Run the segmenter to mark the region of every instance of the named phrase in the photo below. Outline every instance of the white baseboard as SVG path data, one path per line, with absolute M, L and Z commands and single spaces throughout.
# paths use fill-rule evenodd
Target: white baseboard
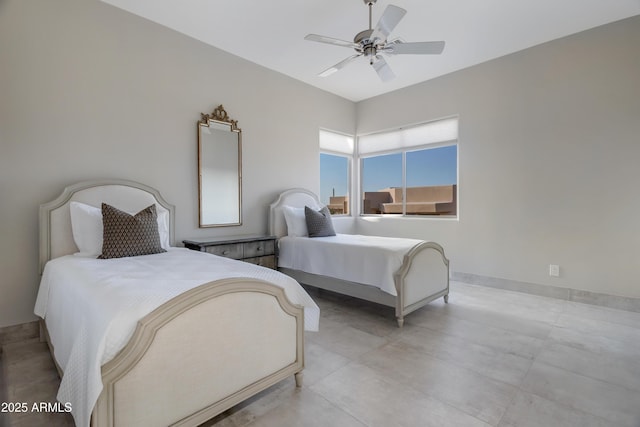
M 469 273 L 453 272 L 451 276 L 452 280 L 470 284 L 514 291 L 582 303 L 635 312 L 640 312 L 640 298 L 625 297 L 587 291 L 568 288 L 564 288 L 499 278 L 478 275 Z

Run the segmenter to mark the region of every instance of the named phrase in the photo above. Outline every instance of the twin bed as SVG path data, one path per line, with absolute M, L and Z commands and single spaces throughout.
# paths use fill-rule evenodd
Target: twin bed
M 174 243 L 174 207 L 166 202 L 155 189 L 129 180 L 89 181 L 67 187 L 58 198 L 40 207 L 40 268 L 43 275 L 34 312 L 41 317 L 41 336 L 46 338 L 62 378 L 57 400 L 71 403 L 77 426 L 197 425 L 293 374 L 300 387 L 304 365 L 304 330 L 318 330 L 319 309 L 297 281 L 394 307 L 400 327 L 405 315 L 436 298 L 449 296 L 448 262 L 440 246 L 431 242 L 381 238 L 336 244 L 331 238 L 288 238 L 283 206 L 321 208 L 316 196 L 305 190 L 286 190 L 270 207 L 270 233 L 280 238 L 280 272 L 183 248 L 167 247 L 163 253 L 112 259 L 98 259 L 78 253 L 71 224 L 70 203 L 77 202 L 96 207 L 103 202 L 134 214 L 154 204 L 161 240 Z M 350 251 L 338 256 L 347 261 L 339 273 L 331 254 L 340 254 L 337 247 Z M 321 244 L 324 239 L 329 247 L 316 252 L 306 244 Z M 366 283 L 367 272 L 370 277 L 387 277 L 382 283 Z M 307 263 L 326 258 L 322 271 Z M 388 272 L 382 275 L 376 268 L 380 266 Z M 348 276 L 351 270 L 365 275 Z
M 46 337 L 62 378 L 57 400 L 71 404 L 76 426 L 140 426 L 197 425 L 293 374 L 299 387 L 304 363 L 303 330 L 318 330 L 319 308 L 295 280 L 275 271 L 182 248 L 170 248 L 164 253 L 116 259 L 98 259 L 74 255 L 78 250 L 74 242 L 70 214 L 70 202 L 75 201 L 94 206 L 106 203 L 126 212 L 134 213 L 154 204 L 160 218 L 165 218 L 170 242 L 174 240 L 173 228 L 174 210 L 153 188 L 129 181 L 94 181 L 70 186 L 55 200 L 40 207 L 40 264 L 43 274 L 35 311 L 43 319 L 41 336 Z
M 279 270 L 292 277 L 301 283 L 385 305 L 394 308 L 398 326 L 402 327 L 406 315 L 440 297 L 448 303 L 449 285 L 449 262 L 442 247 L 438 243 L 409 239 L 338 234 L 330 237 L 310 237 L 291 236 L 284 213 L 286 207 L 320 209 L 322 205 L 314 193 L 304 189 L 291 189 L 282 193 L 270 206 L 269 233 L 279 238 Z

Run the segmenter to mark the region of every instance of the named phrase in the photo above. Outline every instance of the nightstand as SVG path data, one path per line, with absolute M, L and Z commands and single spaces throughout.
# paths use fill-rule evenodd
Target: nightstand
M 226 236 L 217 238 L 204 239 L 184 240 L 183 243 L 187 249 L 205 252 L 262 266 L 273 269 L 277 268 L 276 236 Z

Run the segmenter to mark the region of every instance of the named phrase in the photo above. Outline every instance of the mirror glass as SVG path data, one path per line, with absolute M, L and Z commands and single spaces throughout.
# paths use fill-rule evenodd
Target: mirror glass
M 237 127 L 237 122 L 229 119 L 221 104 L 212 114 L 202 114 L 202 118 L 198 124 L 199 201 L 199 227 L 236 226 L 242 224 L 241 211 L 241 131 Z

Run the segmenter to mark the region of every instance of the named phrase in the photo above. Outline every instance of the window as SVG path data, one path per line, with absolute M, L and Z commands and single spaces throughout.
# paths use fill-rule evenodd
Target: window
M 349 159 L 344 156 L 320 153 L 320 195 L 321 203 L 327 206 L 333 215 L 340 214 L 349 214 L 348 197 L 349 169 Z
M 363 208 L 362 212 L 365 214 L 382 214 L 382 203 L 387 203 L 391 202 L 391 197 L 390 192 L 397 188 L 401 189 L 403 185 L 402 162 L 402 153 L 389 154 L 364 158 L 361 160 L 363 201 Z
M 320 147 L 320 199 L 321 203 L 327 206 L 333 215 L 346 215 L 350 214 L 350 202 L 349 198 L 351 159 L 353 155 L 354 141 L 353 137 L 324 130 L 321 130 L 319 135 Z
M 371 214 L 417 216 L 436 215 L 457 216 L 457 134 L 458 124 L 457 117 L 424 124 L 405 129 L 363 136 L 358 139 L 358 150 L 361 172 L 361 214 Z

